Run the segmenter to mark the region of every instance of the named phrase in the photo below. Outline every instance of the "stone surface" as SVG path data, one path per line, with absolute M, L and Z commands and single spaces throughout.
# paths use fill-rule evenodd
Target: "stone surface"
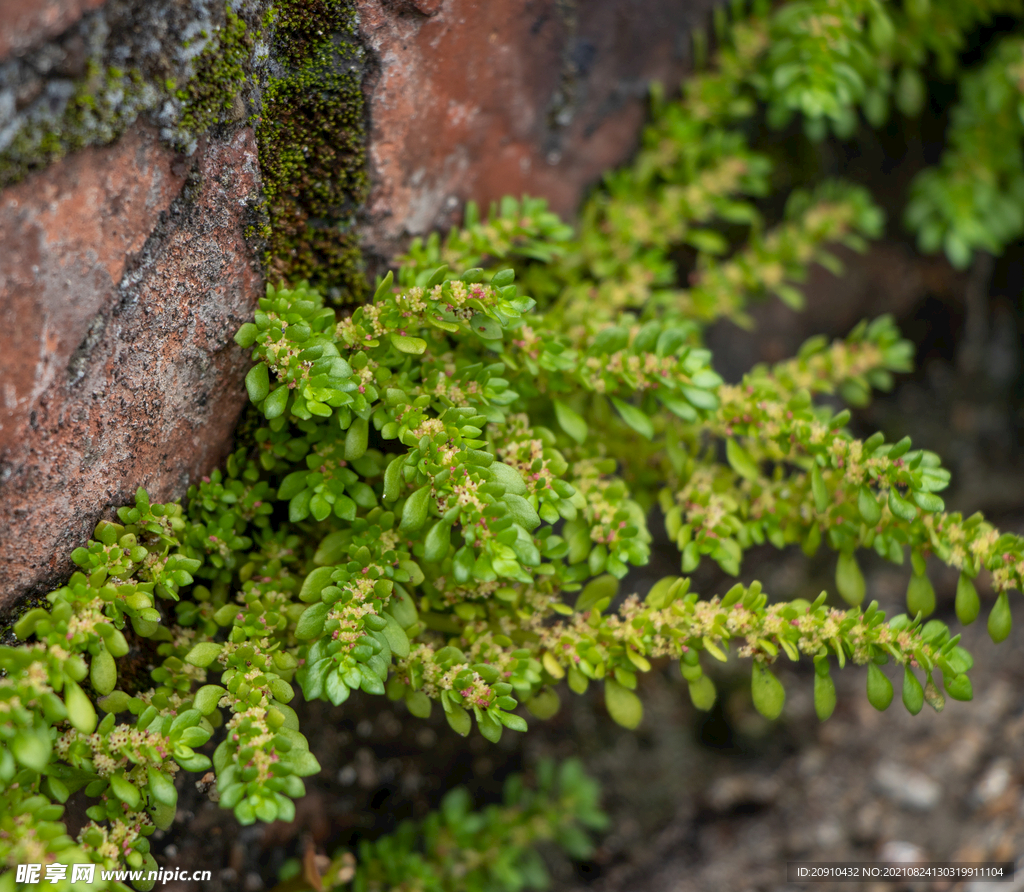
M 377 57 L 377 77 L 368 79 L 370 168 L 373 185 L 364 228 L 367 247 L 386 257 L 408 236 L 453 224 L 467 198 L 484 205 L 507 194 L 545 195 L 560 214 L 572 216 L 585 189 L 610 168 L 624 161 L 636 145 L 650 82 L 657 79 L 673 89 L 684 73 L 690 30 L 714 4 L 708 0 L 591 0 L 585 3 L 556 0 L 510 0 L 502 3 L 468 0 L 392 3 L 387 0 L 358 0 L 362 38 Z
M 897 805 L 912 810 L 924 812 L 930 811 L 938 805 L 942 798 L 942 786 L 920 771 L 891 762 L 882 762 L 877 766 L 874 776 L 874 783 L 877 790 Z M 888 860 L 905 860 L 899 857 Z
M 221 460 L 244 400 L 245 357 L 231 342 L 232 334 L 251 312 L 262 280 L 243 236 L 247 208 L 259 185 L 252 132 L 244 129 L 226 142 L 208 142 L 187 163 L 160 145 L 151 132 L 137 126 L 112 146 L 82 151 L 0 194 L 0 230 L 5 248 L 0 257 L 0 320 L 4 348 L 0 353 L 0 515 L 6 520 L 0 541 L 1 607 L 21 593 L 57 584 L 70 570 L 69 552 L 87 538 L 97 520 L 128 501 L 138 486 L 145 486 L 156 500 L 180 497 L 189 483 Z
M 102 5 L 106 0 L 4 0 L 0 5 L 0 61 L 10 55 L 22 52 L 48 38 L 56 35 L 67 29 L 85 13 Z

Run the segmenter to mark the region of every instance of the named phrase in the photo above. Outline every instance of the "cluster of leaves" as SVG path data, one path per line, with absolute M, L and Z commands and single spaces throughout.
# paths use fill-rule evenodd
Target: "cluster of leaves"
M 952 109 L 948 145 L 938 166 L 922 172 L 914 182 L 906 215 L 909 225 L 917 232 L 920 249 L 933 252 L 941 246 L 954 265 L 966 268 L 975 250 L 997 254 L 1024 233 L 1024 39 L 1009 36 L 1001 41 L 981 67 L 960 79 L 960 102 Z
M 947 148 L 938 166 L 922 171 L 913 183 L 905 220 L 925 253 L 942 249 L 955 266 L 967 267 L 975 250 L 998 253 L 1024 231 L 1024 217 L 1021 213 L 1024 122 L 1022 118 L 1022 42 L 1016 36 L 1000 40 L 978 69 L 961 75 L 959 61 L 968 33 L 1000 16 L 1020 16 L 1024 11 L 1020 0 L 907 0 L 901 3 L 878 0 L 804 0 L 786 4 L 768 18 L 764 35 L 765 57 L 748 79 L 759 100 L 767 104 L 767 121 L 779 127 L 799 112 L 809 137 L 820 140 L 830 130 L 842 139 L 853 135 L 858 125 L 858 109 L 870 126 L 883 126 L 893 103 L 904 116 L 918 116 L 928 101 L 926 77 L 933 69 L 943 78 L 956 79 L 961 98 L 953 110 Z
M 548 760 L 537 765 L 534 789 L 519 774 L 507 778 L 502 803 L 474 812 L 468 791 L 459 787 L 447 792 L 438 811 L 432 813 L 423 821 L 404 821 L 394 833 L 372 842 L 361 842 L 356 859 L 347 849 L 338 852 L 322 874 L 313 866 L 290 861 L 280 873 L 285 882 L 300 876 L 304 868 L 317 876 L 301 878 L 327 891 L 351 888 L 355 892 L 384 892 L 402 887 L 427 892 L 483 892 L 548 888 L 548 871 L 535 846 L 542 842 L 553 843 L 572 858 L 587 859 L 594 849 L 588 832 L 606 829 L 608 820 L 599 807 L 599 786 L 585 774 L 579 760 L 569 759 L 557 766 Z
M 320 770 L 289 704 L 296 692 L 339 705 L 352 696 L 385 695 L 425 718 L 438 703 L 451 727 L 464 736 L 475 727 L 490 741 L 528 726 L 520 706 L 542 719 L 558 710 L 561 680 L 576 694 L 598 683 L 611 717 L 630 729 L 642 721 L 637 674 L 677 660 L 695 706 L 710 709 L 716 695 L 705 661 L 751 657 L 753 703 L 770 719 L 781 715 L 786 693 L 770 667 L 780 658 L 813 660 L 815 704 L 823 721 L 836 705 L 831 666 L 867 665 L 868 700 L 882 710 L 894 697 L 885 664 L 903 668 L 903 702 L 910 712 L 971 696 L 971 657 L 936 619 L 926 561 L 930 555 L 961 570 L 956 613 L 965 624 L 980 614 L 974 579 L 985 570 L 998 593 L 988 627 L 997 642 L 1010 634 L 1007 592 L 1024 584 L 1024 539 L 946 511 L 940 495 L 949 480 L 934 454 L 876 435 L 861 441 L 845 430 L 850 414 L 814 400 L 827 393 L 858 407 L 909 367 L 911 350 L 887 317 L 861 325 L 833 345 L 814 338 L 792 359 L 728 385 L 714 372 L 703 332 L 718 317 L 745 323 L 748 303 L 772 295 L 799 306 L 799 285 L 813 262 L 839 269 L 830 245 L 861 246 L 881 229 L 881 215 L 863 189 L 837 182 L 790 197 L 784 219 L 769 225 L 755 203 L 769 188 L 770 163 L 746 144 L 742 125 L 762 100 L 776 118 L 794 111 L 842 130 L 845 110 L 886 88 L 881 73 L 858 93 L 857 67 L 868 63 L 851 44 L 865 28 L 886 64 L 916 66 L 957 43 L 907 25 L 920 54 L 885 36 L 895 14 L 887 4 L 812 1 L 759 11 L 723 36 L 715 67 L 689 81 L 679 102 L 659 103 L 634 166 L 614 174 L 586 206 L 575 234 L 535 199 L 505 200 L 484 220 L 469 211 L 464 229 L 413 244 L 398 273 L 380 280 L 372 302 L 341 319 L 309 285 L 271 287 L 235 339 L 255 359 L 245 383 L 259 419 L 249 441 L 180 504 L 152 505 L 144 491 L 72 556 L 80 571 L 14 627 L 24 645 L 0 649 L 0 859 L 5 864 L 81 859 L 103 864 L 151 865 L 147 836 L 173 822 L 178 773 L 214 771 L 219 802 L 243 823 L 291 819 L 305 778 Z M 523 824 L 522 849 L 552 836 L 580 852 L 569 824 L 594 813 L 592 789 L 567 767 L 558 787 L 578 804 L 515 792 L 504 809 L 470 817 L 459 793 L 423 829 L 427 850 L 416 849 L 413 829 L 361 850 L 357 868 L 336 872 L 337 885 L 443 888 L 467 870 L 485 887 L 517 888 L 540 881 L 534 866 L 512 871 L 504 849 L 485 859 L 496 827 Z M 771 600 L 756 582 L 707 599 L 690 590 L 689 576 L 705 558 L 738 575 L 746 549 L 764 542 L 837 552 L 836 589 L 848 605 Z M 907 614 L 888 619 L 867 596 L 855 553 L 862 547 L 911 566 Z M 647 516 L 659 503 L 682 569 L 641 596 L 618 597 L 618 580 L 649 559 Z M 60 821 L 62 803 L 78 790 L 93 798 L 87 825 L 73 841 Z M 675 265 L 683 244 L 698 252 L 688 277 Z M 830 73 L 805 84 L 801 58 Z

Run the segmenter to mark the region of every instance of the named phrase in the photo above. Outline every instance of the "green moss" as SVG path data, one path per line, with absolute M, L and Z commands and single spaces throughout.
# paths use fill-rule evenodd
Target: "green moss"
M 0 155 L 0 189 L 20 180 L 33 170 L 44 167 L 71 152 L 89 145 L 104 144 L 113 141 L 145 110 L 154 106 L 159 98 L 159 92 L 137 71 L 125 72 L 113 67 L 104 68 L 94 61 L 90 61 L 86 74 L 75 86 L 74 92 L 64 105 L 54 113 L 47 108 L 27 116 L 24 124 L 10 144 Z
M 359 302 L 368 295 L 363 260 L 353 228 L 354 219 L 368 192 L 362 83 L 363 50 L 355 40 L 354 9 L 347 0 L 281 0 L 254 28 L 227 6 L 224 25 L 215 30 L 205 48 L 191 61 L 169 68 L 166 59 L 151 69 L 123 71 L 96 56 L 64 105 L 53 111 L 44 103 L 26 115 L 12 143 L 0 155 L 0 189 L 82 147 L 112 142 L 143 113 L 164 107 L 169 99 L 176 112 L 161 118 L 163 138 L 178 149 L 189 151 L 203 131 L 244 117 L 243 95 L 252 79 L 253 49 L 258 36 L 272 44 L 273 67 L 261 86 L 262 112 L 255 122 L 265 191 L 265 224 L 248 226 L 247 235 L 266 241 L 265 262 L 271 279 L 295 281 L 307 278 L 338 303 Z
M 196 134 L 206 131 L 212 126 L 234 116 L 236 107 L 248 80 L 253 43 L 253 37 L 242 18 L 227 7 L 225 25 L 197 58 L 194 65 L 194 74 L 184 88 L 175 92 L 184 105 L 179 125 L 183 130 Z
M 263 94 L 263 111 L 257 126 L 260 165 L 263 174 L 270 228 L 267 252 L 268 271 L 273 279 L 290 280 L 309 279 L 339 303 L 363 301 L 368 289 L 356 236 L 352 229 L 355 213 L 366 197 L 368 185 L 365 169 L 364 102 L 361 87 L 361 49 L 353 42 L 353 8 L 342 0 L 287 0 L 276 7 L 270 19 L 275 59 L 285 66 L 287 73 L 269 79 Z
M 179 62 L 179 70 L 168 71 L 171 46 L 128 71 L 105 63 L 101 49 L 88 61 L 86 74 L 75 83 L 71 97 L 54 109 L 49 102 L 38 102 L 23 115 L 20 128 L 9 145 L 0 154 L 0 189 L 24 178 L 27 174 L 85 146 L 109 144 L 124 132 L 141 114 L 160 108 L 169 99 L 177 101 L 178 111 L 171 121 L 164 121 L 163 138 L 177 149 L 188 149 L 202 132 L 219 123 L 236 118 L 241 92 L 247 83 L 253 39 L 243 20 L 227 7 L 225 26 L 217 29 L 209 43 L 191 65 Z

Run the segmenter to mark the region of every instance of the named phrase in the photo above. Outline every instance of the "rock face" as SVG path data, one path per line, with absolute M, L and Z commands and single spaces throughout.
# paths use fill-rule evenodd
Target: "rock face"
M 242 235 L 246 205 L 257 196 L 258 180 L 252 131 L 242 130 L 231 141 L 207 143 L 187 165 L 159 144 L 152 132 L 138 126 L 109 147 L 83 150 L 0 194 L 0 292 L 2 399 L 0 437 L 0 513 L 5 519 L 0 551 L 5 604 L 18 594 L 55 584 L 70 571 L 69 552 L 88 538 L 96 521 L 130 499 L 138 485 L 145 486 L 157 501 L 175 498 L 223 457 L 244 401 L 245 359 L 230 341 L 235 330 L 249 315 L 262 278 Z
M 259 35 L 265 4 L 259 0 L 232 3 L 237 15 L 211 30 L 232 37 L 231 54 L 188 50 L 190 34 L 154 31 L 146 43 L 144 21 L 196 17 L 196 35 L 214 5 L 139 0 L 11 0 L 0 5 L 0 161 L 10 145 L 27 176 L 0 192 L 0 568 L 0 609 L 60 583 L 72 568 L 68 554 L 141 485 L 160 501 L 176 498 L 225 456 L 243 403 L 245 358 L 230 340 L 263 288 L 262 251 L 245 233 L 266 233 L 260 190 L 276 176 L 260 159 L 283 166 L 301 146 L 268 146 L 258 115 L 272 109 L 272 78 L 314 76 L 293 70 L 310 52 L 310 35 L 333 33 L 345 0 L 278 0 L 277 31 Z M 588 186 L 605 170 L 626 159 L 636 143 L 652 79 L 674 86 L 682 75 L 690 28 L 713 0 L 509 0 L 354 0 L 355 27 L 342 38 L 357 43 L 365 110 L 369 201 L 356 216 L 365 249 L 380 262 L 400 250 L 409 236 L 454 224 L 466 199 L 486 204 L 507 194 L 545 195 L 559 212 L 570 217 Z M 53 153 L 34 163 L 12 128 L 52 95 L 64 102 L 91 87 L 87 65 L 67 63 L 71 47 L 106 40 L 91 66 L 106 66 L 104 102 L 126 76 L 116 62 L 142 59 L 153 81 L 126 112 L 111 106 L 76 142 L 58 134 L 72 153 L 43 167 Z M 167 121 L 182 119 L 215 124 L 189 158 L 165 146 Z M 161 64 L 185 71 L 192 60 L 199 77 L 174 94 L 159 95 Z M 352 237 L 329 220 L 310 219 L 319 239 Z M 239 90 L 219 98 L 206 75 Z M 277 58 L 283 34 L 291 34 L 293 57 Z M 237 53 L 251 47 L 259 64 L 245 69 Z M 322 187 L 300 179 L 288 189 Z
M 558 213 L 571 218 L 584 192 L 605 171 L 625 161 L 636 145 L 651 81 L 659 81 L 672 91 L 684 74 L 690 32 L 714 5 L 712 0 L 616 0 L 513 0 L 497 3 L 480 0 L 358 0 L 363 42 L 377 55 L 377 74 L 369 80 L 369 163 L 372 187 L 366 210 L 365 245 L 382 256 L 391 256 L 405 237 L 453 225 L 469 198 L 485 206 L 507 194 L 545 196 Z
M 86 12 L 101 6 L 104 0 L 5 0 L 0 9 L 0 60 L 12 53 L 20 52 L 45 39 L 59 34 L 68 28 Z

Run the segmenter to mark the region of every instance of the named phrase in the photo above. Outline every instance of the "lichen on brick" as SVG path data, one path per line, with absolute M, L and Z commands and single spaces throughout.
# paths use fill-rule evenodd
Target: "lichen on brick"
M 0 64 L 0 189 L 84 146 L 108 144 L 118 137 L 142 115 L 149 114 L 165 142 L 182 151 L 192 152 L 200 135 L 214 125 L 245 117 L 244 91 L 248 85 L 252 39 L 242 15 L 229 5 L 202 2 L 190 5 L 145 3 L 140 0 L 111 0 L 104 7 L 88 15 L 57 42 Z
M 44 91 L 42 98 L 22 119 L 19 126 L 10 123 L 6 144 L 0 136 L 0 188 L 16 182 L 33 170 L 46 166 L 64 155 L 89 145 L 104 144 L 114 141 L 144 111 L 156 105 L 159 100 L 159 92 L 137 69 L 126 72 L 112 66 L 104 67 L 98 60 L 89 60 L 85 77 L 73 83 L 63 83 Z
M 263 175 L 269 221 L 267 264 L 271 278 L 292 281 L 308 278 L 339 304 L 363 301 L 367 290 L 362 258 L 353 226 L 355 214 L 367 195 L 364 105 L 361 83 L 364 52 L 355 39 L 354 11 L 344 0 L 285 0 L 275 6 L 267 22 L 272 64 L 262 91 L 262 110 L 257 122 L 260 167 Z
M 368 192 L 362 79 L 365 52 L 356 39 L 354 8 L 349 0 L 285 0 L 269 5 L 259 0 L 233 0 L 224 7 L 216 0 L 183 6 L 137 0 L 113 0 L 85 18 L 60 40 L 77 40 L 84 60 L 75 75 L 46 67 L 32 54 L 0 64 L 0 189 L 84 146 L 109 144 L 144 114 L 159 128 L 162 141 L 189 155 L 203 132 L 244 120 L 253 109 L 265 195 L 261 221 L 248 225 L 246 234 L 265 243 L 264 262 L 272 280 L 311 280 L 337 303 L 360 302 L 367 294 L 363 261 L 353 223 Z

